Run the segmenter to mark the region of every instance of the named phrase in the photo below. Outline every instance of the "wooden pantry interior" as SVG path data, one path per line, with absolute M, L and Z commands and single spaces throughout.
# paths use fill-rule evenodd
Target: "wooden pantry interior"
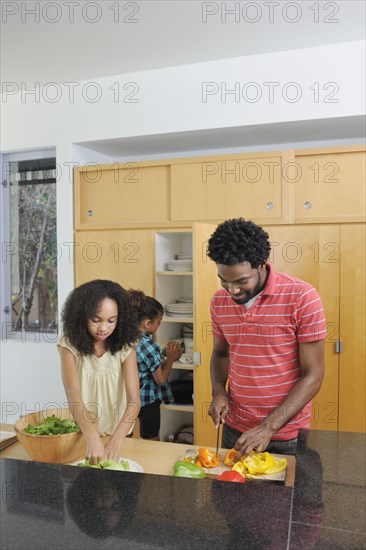
M 193 403 L 162 405 L 162 440 L 183 426 L 194 426 L 194 444 L 215 446 L 216 432 L 207 412 L 211 399 L 209 366 L 212 344 L 209 307 L 211 297 L 219 286 L 215 264 L 206 257 L 207 241 L 219 222 L 241 216 L 262 226 L 269 232 L 272 249 L 270 259 L 276 269 L 308 281 L 318 289 L 325 307 L 328 333 L 325 343 L 325 376 L 321 390 L 313 401 L 312 429 L 365 432 L 365 146 L 349 146 L 221 155 L 81 166 L 74 169 L 74 216 L 75 286 L 96 278 L 107 278 L 117 281 L 125 288 L 137 288 L 157 298 L 164 306 L 192 298 L 193 309 L 182 308 L 182 314 L 165 315 L 158 333 L 158 343 L 163 344 L 171 338 L 193 337 L 193 363 L 176 362 L 170 379 L 193 379 Z M 179 270 L 168 269 L 168 264 L 177 257 L 192 258 L 192 268 Z

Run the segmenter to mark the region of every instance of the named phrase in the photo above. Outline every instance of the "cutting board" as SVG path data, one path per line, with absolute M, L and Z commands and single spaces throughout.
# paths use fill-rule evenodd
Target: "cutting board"
M 15 432 L 11 431 L 0 431 L 0 451 L 17 441 L 17 437 Z
M 250 479 L 267 481 L 269 482 L 274 481 L 282 483 L 287 486 L 294 487 L 295 470 L 296 458 L 291 455 L 281 455 L 270 453 L 276 458 L 286 458 L 288 462 L 286 470 L 276 474 L 268 475 L 257 475 Z M 214 468 L 203 468 L 206 474 L 206 478 L 217 479 L 225 471 L 229 471 L 232 469 L 221 462 L 220 465 Z M 182 456 L 182 460 L 186 457 L 191 456 L 195 453 L 190 449 Z M 222 460 L 228 449 L 219 449 L 219 454 Z

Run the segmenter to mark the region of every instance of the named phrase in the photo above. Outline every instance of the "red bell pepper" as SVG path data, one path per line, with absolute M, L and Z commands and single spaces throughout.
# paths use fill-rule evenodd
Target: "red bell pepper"
M 242 476 L 239 472 L 232 470 L 228 470 L 230 471 L 225 471 L 219 476 L 218 480 L 222 481 L 237 482 L 241 483 L 246 481 L 246 480 L 243 475 Z

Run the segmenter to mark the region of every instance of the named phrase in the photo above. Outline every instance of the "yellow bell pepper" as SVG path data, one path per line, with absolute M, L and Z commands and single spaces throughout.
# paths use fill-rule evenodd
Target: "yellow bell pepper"
M 233 465 L 232 470 L 239 472 L 241 475 L 245 476 L 245 475 L 247 471 L 246 467 L 245 467 L 243 462 L 239 461 Z
M 287 468 L 287 463 L 288 463 L 286 458 L 277 458 L 275 461 L 275 465 L 271 468 L 268 469 L 265 473 L 268 475 L 276 474 L 281 472 Z
M 251 452 L 243 461 L 245 466 L 250 474 L 265 474 L 270 468 L 274 467 L 275 463 L 274 457 L 267 452 L 261 453 L 255 453 Z
M 232 469 L 240 473 L 245 476 L 249 477 L 253 475 L 272 475 L 280 472 L 286 469 L 287 465 L 287 458 L 276 458 L 268 452 L 258 453 L 253 451 L 247 456 L 242 458 L 241 460 L 234 464 Z

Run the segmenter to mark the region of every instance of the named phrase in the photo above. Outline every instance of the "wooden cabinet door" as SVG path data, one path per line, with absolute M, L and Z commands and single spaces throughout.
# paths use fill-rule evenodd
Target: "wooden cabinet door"
M 312 150 L 295 152 L 295 159 L 296 171 L 292 176 L 295 189 L 295 204 L 294 221 L 300 223 L 307 222 L 320 222 L 365 221 L 365 169 L 366 165 L 365 148 L 360 146 L 351 151 L 346 146 L 342 152 L 330 152 L 318 150 Z
M 279 151 L 274 153 L 269 153 L 246 155 L 226 155 L 202 159 L 191 159 L 183 164 L 175 164 L 171 166 L 171 220 L 176 221 L 214 221 L 243 216 L 265 222 L 269 220 L 281 222 L 283 215 L 282 175 L 286 157 Z
M 341 291 L 340 310 L 341 332 L 340 337 L 343 344 L 343 350 L 340 354 L 340 376 L 339 399 L 340 417 L 339 430 L 344 431 L 366 432 L 366 379 L 365 372 L 366 368 L 365 315 L 366 307 L 365 298 L 366 280 L 365 276 L 366 270 L 365 260 L 366 240 L 366 224 L 343 224 L 341 228 L 341 276 L 340 285 Z
M 338 427 L 339 356 L 336 352 L 336 342 L 339 337 L 339 264 L 340 260 L 339 239 L 339 225 L 313 226 L 275 226 L 265 227 L 269 234 L 272 247 L 270 259 L 276 270 L 284 272 L 311 283 L 320 293 L 325 310 L 328 334 L 325 343 L 325 374 L 321 390 L 313 400 L 312 428 L 337 431 Z M 201 352 L 201 365 L 196 367 L 194 388 L 195 396 L 195 444 L 215 446 L 216 431 L 207 412 L 211 399 L 210 361 L 212 348 L 211 322 L 209 308 L 211 297 L 220 286 L 217 276 L 216 265 L 205 254 L 207 240 L 217 226 L 202 224 L 194 224 L 194 280 L 196 301 L 195 308 L 195 349 Z
M 148 230 L 110 230 L 108 231 L 81 231 L 75 232 L 75 282 L 76 286 L 93 279 L 99 278 L 112 280 L 119 283 L 122 287 L 140 289 L 149 295 L 153 294 L 153 233 Z
M 194 374 L 194 440 L 196 445 L 211 446 L 215 447 L 217 433 L 212 420 L 207 414 L 212 398 L 212 391 L 210 373 L 210 362 L 213 346 L 210 311 L 210 304 L 212 296 L 220 287 L 215 263 L 207 257 L 206 251 L 208 239 L 215 229 L 216 225 L 198 223 L 193 226 L 194 296 L 194 349 L 201 354 L 200 365 L 195 367 Z
M 335 344 L 339 336 L 339 272 L 340 266 L 339 225 L 319 225 L 299 226 L 273 226 L 264 228 L 269 232 L 272 247 L 270 259 L 277 271 L 283 272 L 311 283 L 318 291 L 322 299 L 325 311 L 328 335 L 325 341 L 325 374 L 320 392 L 313 398 L 312 417 L 312 429 L 338 430 L 339 355 L 336 351 Z
M 148 166 L 141 166 L 136 163 L 116 164 L 110 166 L 106 165 L 88 167 L 82 167 L 76 170 L 74 176 L 75 184 L 75 228 L 106 228 L 117 227 L 127 223 L 136 223 L 142 225 L 149 222 L 165 222 L 170 220 L 170 167 L 166 165 Z

